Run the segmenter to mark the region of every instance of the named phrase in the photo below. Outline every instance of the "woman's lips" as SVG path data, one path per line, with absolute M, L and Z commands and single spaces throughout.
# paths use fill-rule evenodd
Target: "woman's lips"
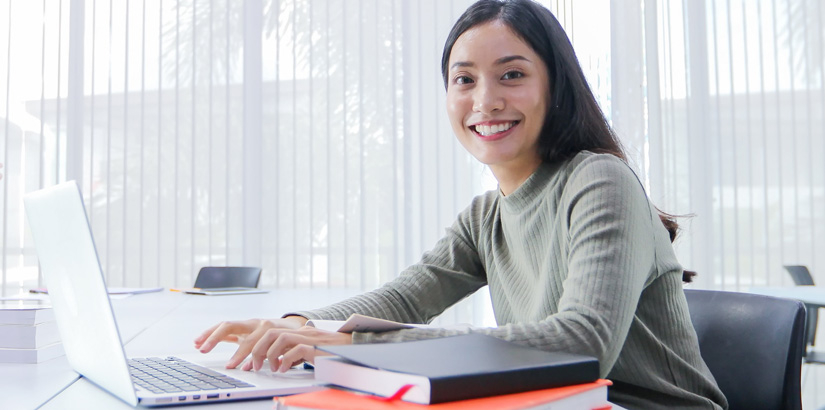
M 469 127 L 474 134 L 480 139 L 486 141 L 495 141 L 504 138 L 512 133 L 515 128 L 519 125 L 520 121 L 508 121 L 510 122 L 486 123 L 481 123 Z

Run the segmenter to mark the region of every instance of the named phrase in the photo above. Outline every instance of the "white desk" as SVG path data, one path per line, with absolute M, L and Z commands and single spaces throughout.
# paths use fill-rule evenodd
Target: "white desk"
M 193 340 L 198 334 L 219 321 L 245 319 L 256 317 L 278 317 L 287 311 L 320 307 L 355 294 L 353 290 L 274 290 L 267 294 L 227 296 L 209 296 L 189 295 L 168 291 L 138 295 L 112 301 L 127 355 L 134 356 L 178 355 L 185 356 L 198 353 L 193 346 Z M 70 368 L 67 359 L 63 356 L 40 364 L 0 364 L 0 406 L 4 409 L 131 409 L 128 405 L 78 375 Z M 240 402 L 214 403 L 209 405 L 209 409 L 227 408 L 272 409 L 271 400 L 253 400 Z M 232 344 L 222 344 L 204 358 L 227 361 L 235 349 Z
M 792 286 L 790 287 L 758 287 L 750 288 L 749 292 L 763 295 L 798 300 L 808 305 L 814 306 L 825 307 L 825 287 L 815 286 Z

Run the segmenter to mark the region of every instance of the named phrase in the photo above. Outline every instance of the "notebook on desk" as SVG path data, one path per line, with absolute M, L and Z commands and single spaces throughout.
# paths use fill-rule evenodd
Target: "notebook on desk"
M 294 369 L 282 375 L 266 372 L 247 372 L 232 369 L 228 370 L 219 365 L 203 366 L 157 352 L 159 357 L 127 359 L 121 341 L 80 192 L 76 183 L 71 181 L 26 195 L 24 199 L 29 222 L 42 271 L 50 292 L 51 301 L 67 358 L 72 368 L 93 383 L 131 405 L 154 406 L 211 402 L 301 393 L 318 389 L 312 373 L 301 369 Z

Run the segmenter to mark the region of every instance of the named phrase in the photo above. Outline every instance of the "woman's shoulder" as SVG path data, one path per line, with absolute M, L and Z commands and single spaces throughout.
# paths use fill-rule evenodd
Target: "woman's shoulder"
M 596 180 L 609 181 L 621 184 L 630 184 L 630 186 L 636 186 L 643 187 L 642 183 L 635 172 L 626 161 L 612 154 L 596 153 L 589 151 L 581 151 L 569 161 L 565 168 L 565 170 L 568 175 L 568 181 L 574 181 L 586 183 Z
M 452 227 L 453 231 L 462 233 L 473 242 L 477 242 L 490 225 L 495 217 L 496 210 L 499 204 L 499 195 L 497 190 L 490 190 L 473 198 L 468 206 L 459 213 Z
M 565 165 L 565 176 L 561 196 L 561 203 L 569 206 L 587 204 L 591 206 L 598 207 L 614 205 L 622 207 L 632 203 L 636 206 L 642 207 L 649 201 L 643 184 L 636 174 L 624 160 L 611 154 L 602 154 L 590 152 L 580 152 Z
M 474 197 L 464 212 L 473 214 L 477 217 L 482 217 L 488 215 L 498 204 L 500 197 L 498 189 L 490 190 Z
M 625 161 L 615 155 L 606 153 L 598 153 L 584 150 L 577 153 L 573 158 L 569 160 L 568 169 L 584 167 L 604 167 L 608 168 L 613 167 L 620 167 L 629 169 L 629 167 Z

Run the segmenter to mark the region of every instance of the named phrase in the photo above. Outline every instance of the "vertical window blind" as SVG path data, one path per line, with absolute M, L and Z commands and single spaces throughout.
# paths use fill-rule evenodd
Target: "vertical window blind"
M 2 67 L 3 160 L 6 177 L 2 180 L 3 230 L 2 290 L 5 296 L 43 285 L 21 207 L 24 193 L 73 178 L 80 183 L 104 273 L 110 286 L 188 286 L 201 265 L 257 265 L 265 268 L 261 286 L 373 288 L 395 276 L 433 244 L 474 195 L 496 187 L 493 177 L 456 142 L 446 117 L 439 58 L 449 27 L 472 1 L 390 1 L 368 0 L 328 1 L 221 0 L 131 1 L 77 0 L 32 2 L 5 0 L 0 20 L 9 23 L 0 40 L 7 57 Z M 456 320 L 492 324 L 487 297 L 483 294 L 454 308 Z M 610 83 L 603 69 L 608 56 L 593 37 L 581 37 L 582 48 L 593 47 L 584 65 L 596 83 Z M 584 13 L 574 14 L 572 0 L 547 2 L 570 31 Z
M 819 226 L 825 217 L 825 165 L 819 160 L 825 153 L 825 116 L 825 90 L 823 78 L 825 29 L 820 23 L 825 16 L 821 2 L 811 0 L 711 1 L 646 2 L 658 16 L 658 26 L 644 26 L 648 33 L 657 33 L 659 48 L 647 61 L 649 159 L 658 162 L 657 169 L 650 169 L 651 190 L 665 210 L 696 215 L 686 221 L 690 235 L 680 245 L 682 263 L 700 270 L 699 283 L 706 287 L 745 291 L 749 286 L 792 284 L 790 278 L 782 269 L 783 264 L 807 264 L 818 278 L 825 265 L 818 248 L 825 245 Z
M 652 197 L 661 208 L 673 213 L 694 215 L 681 220 L 687 230 L 676 246 L 682 264 L 699 272 L 695 286 L 744 292 L 751 286 L 794 285 L 781 265 L 800 264 L 810 267 L 816 283 L 825 283 L 825 259 L 821 250 L 825 244 L 825 120 L 825 7 L 820 0 L 731 0 L 700 1 L 682 0 L 643 1 L 644 14 L 646 115 L 644 148 L 649 163 L 648 182 Z M 814 387 L 822 384 L 822 369 L 807 369 L 802 398 L 805 407 L 821 407 L 825 398 Z

